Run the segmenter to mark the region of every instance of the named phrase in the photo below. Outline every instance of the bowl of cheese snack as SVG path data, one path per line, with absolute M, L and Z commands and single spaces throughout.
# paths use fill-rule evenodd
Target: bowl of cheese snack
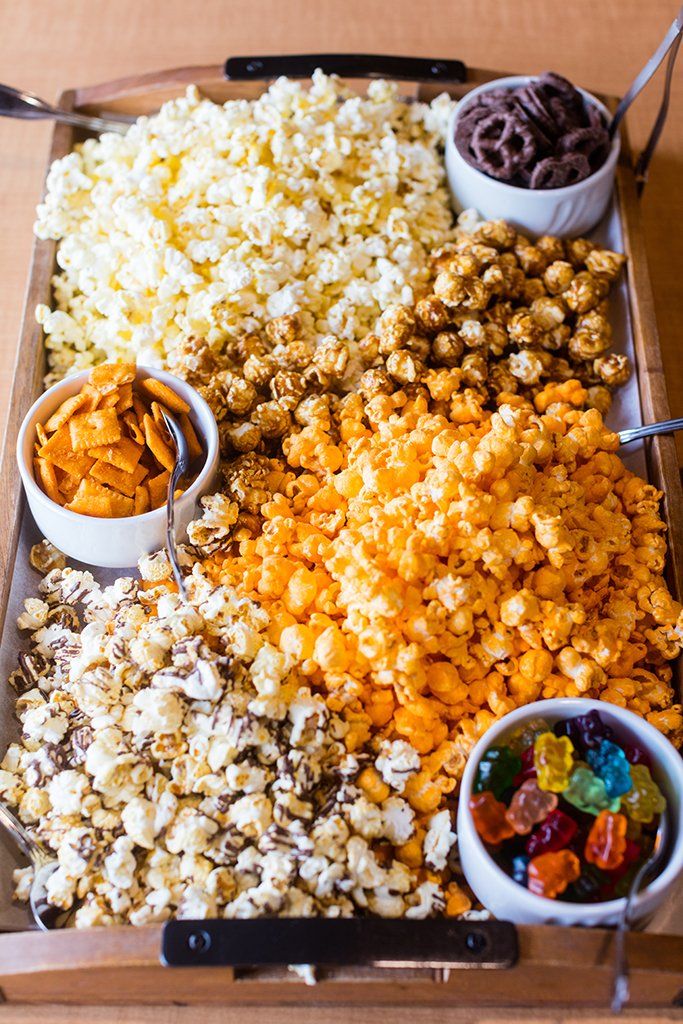
M 611 140 L 608 129 L 610 113 L 598 99 L 554 73 L 547 72 L 537 77 L 514 76 L 493 80 L 471 91 L 454 110 L 446 138 L 445 159 L 449 183 L 456 206 L 463 209 L 475 208 L 485 217 L 504 218 L 516 227 L 534 234 L 556 233 L 566 235 L 581 234 L 594 227 L 606 211 L 612 193 L 620 146 L 618 132 Z
M 482 738 L 472 752 L 462 780 L 458 816 L 459 856 L 469 884 L 493 914 L 516 922 L 600 926 L 618 923 L 635 874 L 652 856 L 661 815 L 667 814 L 667 848 L 659 873 L 636 895 L 631 919 L 642 926 L 664 902 L 683 868 L 683 832 L 681 828 L 681 795 L 683 791 L 683 763 L 678 752 L 655 727 L 625 708 L 590 699 L 561 698 L 536 702 L 504 716 Z
M 218 433 L 215 418 L 204 400 L 191 385 L 166 372 L 129 363 L 105 363 L 72 376 L 48 389 L 29 410 L 17 439 L 17 460 L 29 506 L 36 522 L 46 538 L 68 556 L 102 567 L 123 567 L 135 564 L 141 556 L 164 546 L 167 492 L 176 451 L 163 421 L 163 409 L 176 417 L 185 435 L 191 458 L 190 473 L 176 493 L 176 522 L 182 530 L 192 520 L 197 500 L 213 486 L 218 464 Z

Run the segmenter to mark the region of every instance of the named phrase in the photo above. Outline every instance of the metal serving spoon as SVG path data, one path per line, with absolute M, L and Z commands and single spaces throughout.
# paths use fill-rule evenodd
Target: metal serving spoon
M 184 600 L 188 599 L 185 583 L 181 570 L 177 550 L 177 541 L 175 529 L 175 491 L 180 478 L 188 471 L 190 464 L 190 455 L 186 439 L 176 419 L 168 412 L 162 409 L 162 416 L 176 448 L 176 458 L 174 468 L 169 481 L 167 499 L 167 527 L 166 536 L 168 552 L 176 582 L 180 593 Z
M 677 430 L 683 429 L 683 418 L 675 418 L 668 420 L 662 421 L 633 428 L 626 429 L 618 432 L 620 444 L 624 445 L 646 437 L 662 434 L 672 433 Z
M 0 823 L 13 839 L 22 852 L 30 861 L 35 875 L 30 890 L 29 901 L 34 920 L 39 929 L 47 931 L 64 926 L 71 915 L 73 910 L 63 911 L 48 903 L 46 888 L 48 879 L 58 866 L 57 858 L 32 837 L 13 813 L 4 803 L 0 802 Z
M 635 899 L 645 883 L 653 878 L 660 872 L 668 852 L 669 824 L 667 811 L 663 810 L 661 816 L 651 856 L 644 862 L 632 880 L 615 935 L 615 970 L 612 994 L 611 1009 L 614 1013 L 620 1012 L 629 1000 L 630 991 L 628 959 L 626 949 L 626 936 L 630 927 L 632 910 Z
M 0 116 L 4 116 L 30 120 L 51 118 L 64 123 L 99 133 L 106 132 L 125 133 L 136 118 L 123 115 L 113 114 L 105 118 L 90 116 L 57 108 L 31 93 L 0 84 Z

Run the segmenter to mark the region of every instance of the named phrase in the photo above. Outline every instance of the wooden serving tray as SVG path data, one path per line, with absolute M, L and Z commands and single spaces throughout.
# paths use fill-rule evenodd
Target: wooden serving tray
M 308 986 L 284 967 L 164 967 L 160 960 L 162 928 L 122 927 L 65 932 L 7 931 L 0 935 L 0 999 L 14 1003 L 117 1004 L 302 1004 L 393 1004 L 505 1006 L 608 1006 L 613 968 L 613 933 L 609 931 L 526 926 L 517 928 L 518 956 L 514 966 L 497 970 L 433 967 L 326 967 L 318 972 L 318 985 Z M 3 489 L 0 498 L 0 634 L 3 629 L 12 590 L 25 506 L 14 453 L 22 418 L 41 390 L 46 365 L 41 331 L 34 319 L 35 305 L 49 300 L 55 261 L 55 242 L 35 240 L 2 460 Z M 627 295 L 642 419 L 645 423 L 670 417 L 629 146 L 624 132 L 617 176 L 617 214 L 627 260 Z M 194 82 L 212 100 L 257 96 L 265 87 L 264 82 L 227 82 L 220 66 L 200 66 L 135 77 L 63 93 L 58 105 L 91 113 L 114 112 L 138 115 L 152 112 Z M 627 938 L 631 972 L 631 1006 L 664 1008 L 683 1005 L 683 936 L 640 932 Z M 674 438 L 659 436 L 645 443 L 648 479 L 664 492 L 663 512 L 669 531 L 668 581 L 677 599 L 683 597 L 683 497 Z M 456 97 L 502 73 L 470 69 L 463 85 L 422 84 L 408 91 L 418 99 L 429 100 L 444 90 Z M 48 162 L 67 154 L 80 136 L 70 127 L 56 125 Z M 295 958 L 287 948 L 282 960 Z M 680 668 L 676 683 L 681 690 Z

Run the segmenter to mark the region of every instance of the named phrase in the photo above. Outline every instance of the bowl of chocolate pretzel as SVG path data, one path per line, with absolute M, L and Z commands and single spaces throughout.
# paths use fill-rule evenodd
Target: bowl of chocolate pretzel
M 519 229 L 537 235 L 548 234 L 579 235 L 594 227 L 604 214 L 611 197 L 620 147 L 619 136 L 609 137 L 610 112 L 598 99 L 551 71 L 536 77 L 513 76 L 491 81 L 467 93 L 454 110 L 446 141 L 446 165 L 450 189 L 458 209 L 474 208 L 487 219 L 503 218 Z

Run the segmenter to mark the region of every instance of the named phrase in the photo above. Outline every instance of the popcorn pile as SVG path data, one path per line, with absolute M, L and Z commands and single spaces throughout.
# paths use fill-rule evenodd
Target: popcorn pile
M 45 333 L 52 380 L 105 359 L 137 359 L 143 365 L 162 366 L 177 343 L 197 333 L 216 348 L 277 316 L 307 309 L 307 330 L 313 338 L 332 332 L 348 340 L 362 338 L 383 308 L 393 302 L 411 303 L 427 279 L 427 251 L 450 238 L 452 222 L 441 152 L 452 101 L 444 94 L 429 105 L 401 102 L 394 84 L 372 81 L 364 98 L 353 95 L 339 82 L 316 71 L 310 88 L 282 77 L 255 101 L 235 100 L 218 106 L 190 88 L 185 97 L 165 104 L 154 118 L 141 118 L 125 135 L 107 134 L 86 141 L 50 168 L 45 201 L 38 207 L 37 237 L 59 240 L 57 260 L 60 269 L 53 280 L 55 308 L 39 305 L 36 316 Z
M 31 633 L 31 646 L 13 677 L 23 738 L 10 746 L 0 768 L 0 797 L 13 805 L 37 838 L 57 854 L 59 866 L 47 882 L 48 901 L 61 909 L 76 908 L 70 924 L 81 927 L 129 922 L 138 926 L 177 917 L 251 917 L 259 914 L 347 916 L 362 909 L 388 917 L 467 912 L 471 904 L 453 874 L 451 813 L 447 809 L 426 813 L 406 791 L 408 782 L 420 772 L 420 755 L 404 740 L 378 742 L 374 751 L 355 754 L 344 745 L 350 726 L 307 687 L 294 658 L 277 650 L 267 639 L 268 615 L 229 588 L 211 585 L 197 564 L 188 582 L 191 600 L 184 605 L 176 594 L 167 557 L 162 552 L 140 562 L 141 580 L 125 577 L 102 589 L 88 572 L 56 567 L 42 581 L 39 598 L 28 599 L 18 625 Z M 16 871 L 17 897 L 27 900 L 33 869 Z
M 181 342 L 170 356 L 172 370 L 199 390 L 218 419 L 222 450 L 226 459 L 251 451 L 279 453 L 283 436 L 321 416 L 336 396 L 358 389 L 365 399 L 403 387 L 428 386 L 435 369 L 450 368 L 453 388 L 472 389 L 492 407 L 501 395 L 519 394 L 532 399 L 551 381 L 577 380 L 584 383 L 583 404 L 604 414 L 611 408 L 612 392 L 628 380 L 631 370 L 627 356 L 611 352 L 612 332 L 607 316 L 607 293 L 621 271 L 625 257 L 584 239 L 566 241 L 548 235 L 533 244 L 503 222 L 473 222 L 463 216 L 453 243 L 435 250 L 430 260 L 433 290 L 411 305 L 392 304 L 385 309 L 372 331 L 352 347 L 342 338 L 329 334 L 316 345 L 305 336 L 304 314 L 276 317 L 260 329 L 228 342 L 218 354 L 205 338 L 191 337 Z
M 432 758 L 433 776 L 411 778 L 406 790 L 428 788 L 434 809 L 459 773 L 474 742 L 494 720 L 515 707 L 541 698 L 586 695 L 630 707 L 680 743 L 683 736 L 683 714 L 674 700 L 668 663 L 683 648 L 683 610 L 669 593 L 663 575 L 666 546 L 658 505 L 662 494 L 627 470 L 617 455 L 618 437 L 605 428 L 598 410 L 580 411 L 586 394 L 576 380 L 547 386 L 532 403 L 512 395 L 492 414 L 475 393 L 457 391 L 457 370 L 432 371 L 426 389 L 378 394 L 364 404 L 358 393 L 341 398 L 333 411 L 283 440 L 284 466 L 259 467 L 253 484 L 264 489 L 276 482 L 270 499 L 262 501 L 263 529 L 252 537 L 245 528 L 231 535 L 228 521 L 238 521 L 238 500 L 207 498 L 205 517 L 189 528 L 190 537 L 215 564 L 205 569 L 212 579 L 238 588 L 269 611 L 269 640 L 297 659 L 310 683 L 326 694 L 328 707 L 348 718 L 354 750 L 376 733 L 407 739 L 415 749 Z M 238 487 L 236 466 L 227 487 L 233 499 L 250 492 L 246 480 L 255 463 L 247 461 Z

